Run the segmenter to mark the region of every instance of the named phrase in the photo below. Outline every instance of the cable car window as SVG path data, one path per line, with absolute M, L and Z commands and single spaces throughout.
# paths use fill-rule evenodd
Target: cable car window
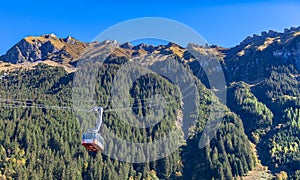
M 84 139 L 93 139 L 93 134 L 91 133 L 87 133 L 89 134 L 84 134 Z

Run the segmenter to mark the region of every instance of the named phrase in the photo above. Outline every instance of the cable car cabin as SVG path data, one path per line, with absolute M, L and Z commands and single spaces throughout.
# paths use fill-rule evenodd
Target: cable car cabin
M 84 133 L 82 139 L 82 144 L 88 151 L 92 151 L 96 152 L 99 151 L 103 151 L 104 147 L 104 141 L 102 137 L 101 137 L 99 133 L 93 132 L 86 132 L 88 133 Z

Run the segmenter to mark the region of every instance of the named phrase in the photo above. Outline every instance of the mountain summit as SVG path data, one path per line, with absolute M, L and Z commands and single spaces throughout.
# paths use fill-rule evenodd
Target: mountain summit
M 72 37 L 63 38 L 59 38 L 54 34 L 45 34 L 47 35 L 37 36 L 38 37 L 31 36 L 24 38 L 15 45 L 10 49 L 8 50 L 6 54 L 0 57 L 0 59 L 6 62 L 10 62 L 15 64 L 18 63 L 31 62 L 49 60 L 62 63 L 65 61 L 71 61 L 79 57 L 80 55 L 87 46 L 87 44 L 79 41 Z
M 242 80 L 248 82 L 255 81 L 264 77 L 268 76 L 267 72 L 272 66 L 285 65 L 291 65 L 299 71 L 300 69 L 300 28 L 293 27 L 289 29 L 285 29 L 283 33 L 273 31 L 263 32 L 259 35 L 255 34 L 253 36 L 249 36 L 243 41 L 238 45 L 232 48 L 222 51 L 225 55 L 225 62 L 228 69 L 229 73 L 233 79 L 238 80 L 236 79 Z

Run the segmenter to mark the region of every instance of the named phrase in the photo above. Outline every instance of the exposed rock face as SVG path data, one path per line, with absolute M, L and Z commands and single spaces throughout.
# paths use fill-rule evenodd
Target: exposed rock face
M 297 45 L 297 49 L 295 49 L 294 55 L 295 61 L 295 65 L 297 70 L 300 70 L 300 42 L 298 42 Z
M 280 59 L 283 63 L 293 63 L 294 67 L 299 71 L 300 71 L 300 28 L 292 28 L 290 29 L 285 29 L 285 32 L 281 37 L 279 42 L 273 45 L 274 46 L 268 49 L 273 51 L 273 57 Z
M 50 35 L 45 35 L 37 37 L 30 36 L 25 38 L 20 41 L 10 49 L 8 51 L 5 55 L 1 56 L 0 59 L 6 62 L 10 62 L 16 64 L 16 63 L 31 62 L 39 61 L 50 60 L 58 62 L 64 62 L 62 61 L 68 62 L 73 60 L 79 57 L 84 50 L 87 44 L 81 42 L 69 36 L 68 38 L 62 39 L 58 38 L 53 34 L 48 34 Z
M 252 37 L 248 37 L 238 45 L 232 48 L 223 50 L 225 66 L 228 70 L 228 74 L 236 79 L 246 81 L 253 82 L 266 76 L 267 70 L 273 66 L 284 65 L 293 65 L 300 72 L 300 27 L 297 28 L 293 27 L 289 29 L 285 29 L 283 33 L 273 31 L 263 32 L 259 35 L 253 35 Z

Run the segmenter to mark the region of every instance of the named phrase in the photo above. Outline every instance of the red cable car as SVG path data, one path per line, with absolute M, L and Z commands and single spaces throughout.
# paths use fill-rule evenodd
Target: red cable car
M 101 137 L 99 133 L 93 132 L 87 132 L 83 134 L 82 139 L 82 144 L 88 151 L 92 151 L 96 152 L 99 151 L 103 151 L 104 147 L 104 141 L 102 137 Z
M 98 133 L 100 129 L 102 122 L 103 107 L 97 107 L 97 108 L 93 108 L 93 111 L 97 113 L 98 115 L 98 120 L 95 128 L 88 129 L 87 132 L 84 133 L 82 137 L 82 145 L 89 151 L 97 152 L 99 151 L 103 151 L 104 149 L 104 141 L 100 134 Z

